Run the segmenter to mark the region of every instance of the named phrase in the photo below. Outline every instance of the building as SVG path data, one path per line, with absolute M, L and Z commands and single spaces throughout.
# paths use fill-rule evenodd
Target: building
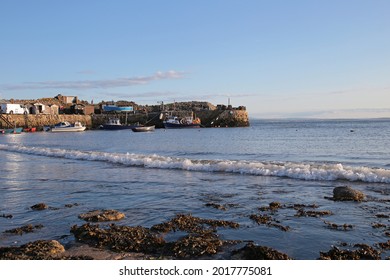
M 76 96 L 64 96 L 60 94 L 59 94 L 54 98 L 57 98 L 61 103 L 68 104 L 77 104 L 78 102 L 78 97 Z
M 47 114 L 54 115 L 59 113 L 59 106 L 54 104 L 50 105 L 45 104 L 41 103 L 27 103 L 29 104 L 25 104 L 25 106 L 30 114 Z
M 95 109 L 94 105 L 76 104 L 72 104 L 74 105 L 70 106 L 70 112 L 73 114 L 78 114 L 89 115 L 94 114 Z

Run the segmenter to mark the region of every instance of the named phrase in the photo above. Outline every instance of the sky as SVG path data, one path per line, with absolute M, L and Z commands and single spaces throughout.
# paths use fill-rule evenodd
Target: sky
M 96 102 L 126 100 L 145 105 L 156 105 L 160 102 L 168 103 L 184 101 L 207 101 L 213 104 L 230 104 L 234 106 L 246 106 L 250 117 L 255 118 L 351 118 L 390 117 L 390 0 L 157 0 L 0 0 L 0 99 L 34 99 L 64 95 L 77 95 L 79 99 Z

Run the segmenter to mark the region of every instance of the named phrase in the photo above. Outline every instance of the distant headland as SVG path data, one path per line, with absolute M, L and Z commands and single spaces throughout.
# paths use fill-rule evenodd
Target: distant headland
M 159 128 L 163 128 L 163 120 L 169 116 L 174 115 L 180 117 L 191 115 L 201 120 L 201 127 L 244 127 L 249 126 L 249 118 L 245 106 L 234 107 L 230 104 L 226 105 L 222 104 L 214 105 L 208 102 L 202 101 L 193 101 L 168 103 L 160 102 L 156 105 L 141 105 L 131 101 L 120 100 L 118 101 L 102 101 L 97 103 L 81 100 L 76 96 L 66 96 L 60 94 L 51 98 L 42 98 L 31 100 L 14 99 L 6 100 L 0 100 L 0 128 L 7 128 L 11 126 L 15 126 L 27 128 L 35 127 L 39 130 L 46 126 L 50 126 L 62 121 L 74 122 L 79 121 L 83 123 L 90 129 L 95 129 L 106 122 L 111 118 L 118 118 L 123 123 L 152 124 Z

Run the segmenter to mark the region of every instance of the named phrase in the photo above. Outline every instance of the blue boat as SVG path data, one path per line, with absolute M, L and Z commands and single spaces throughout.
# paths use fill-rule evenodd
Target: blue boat
M 131 112 L 133 111 L 133 107 L 131 106 L 124 107 L 120 106 L 110 105 L 103 105 L 102 109 L 106 112 L 118 112 L 116 113 L 125 112 Z
M 138 125 L 130 125 L 122 124 L 119 119 L 120 118 L 110 118 L 106 123 L 100 126 L 101 129 L 108 130 L 119 130 L 128 129 L 132 129 L 136 127 L 138 127 Z
M 17 127 L 13 128 L 5 129 L 0 129 L 0 134 L 20 134 L 23 130 L 23 128 L 21 127 Z

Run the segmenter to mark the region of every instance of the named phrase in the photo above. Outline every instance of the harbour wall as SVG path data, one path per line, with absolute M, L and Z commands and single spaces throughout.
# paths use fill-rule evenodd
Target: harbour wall
M 134 123 L 154 125 L 158 128 L 162 128 L 163 126 L 162 119 L 160 119 L 160 112 L 148 113 L 125 114 L 103 114 L 87 115 L 65 114 L 40 114 L 18 115 L 0 114 L 0 128 L 6 128 L 15 126 L 24 128 L 35 127 L 39 130 L 43 129 L 44 126 L 51 126 L 63 121 L 67 121 L 71 123 L 78 121 L 86 125 L 88 129 L 95 129 L 106 122 L 111 116 L 119 117 L 122 123 L 134 124 Z M 203 127 L 242 127 L 249 126 L 249 118 L 246 110 L 240 110 L 233 109 L 229 110 L 210 110 L 198 111 L 193 114 L 200 119 Z M 188 111 L 183 111 L 178 114 L 184 116 L 192 112 Z
M 78 121 L 84 124 L 89 128 L 93 128 L 92 117 L 89 115 L 79 115 L 57 114 L 37 114 L 21 115 L 11 114 L 13 115 L 7 114 L 1 114 L 0 121 L 0 127 L 5 128 L 9 128 L 11 123 L 13 125 L 11 126 L 28 128 L 35 127 L 39 130 L 43 129 L 44 126 L 51 126 L 63 121 L 67 121 L 71 123 Z

